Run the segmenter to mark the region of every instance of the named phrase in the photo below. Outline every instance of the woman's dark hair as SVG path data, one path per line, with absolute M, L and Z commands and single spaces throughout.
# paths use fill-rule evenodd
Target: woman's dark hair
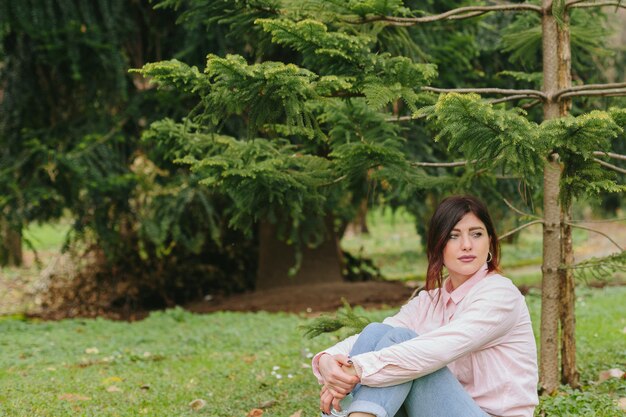
M 490 248 L 491 258 L 488 263 L 488 271 L 499 271 L 499 243 L 492 220 L 485 205 L 479 200 L 472 196 L 451 196 L 441 201 L 431 219 L 429 224 L 427 238 L 427 251 L 428 265 L 425 289 L 429 290 L 441 287 L 443 279 L 443 252 L 453 228 L 466 214 L 471 212 L 484 223 L 490 240 Z

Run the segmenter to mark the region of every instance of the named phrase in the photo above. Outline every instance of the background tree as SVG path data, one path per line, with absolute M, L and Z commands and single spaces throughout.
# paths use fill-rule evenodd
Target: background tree
M 3 92 L 0 116 L 0 172 L 2 221 L 19 235 L 24 226 L 31 222 L 68 218 L 74 223 L 66 245 L 93 254 L 85 271 L 81 291 L 71 292 L 86 299 L 69 301 L 91 314 L 97 314 L 101 305 L 137 307 L 169 305 L 202 296 L 211 289 L 232 290 L 246 288 L 251 280 L 247 263 L 255 263 L 253 249 L 239 235 L 227 229 L 222 218 L 219 199 L 213 197 L 186 168 L 172 165 L 173 150 L 140 140 L 145 125 L 166 116 L 179 117 L 193 105 L 189 97 L 149 88 L 138 76 L 128 74 L 128 68 L 165 57 L 178 56 L 192 62 L 204 58 L 204 51 L 222 43 L 223 36 L 177 26 L 175 12 L 155 11 L 149 1 L 133 2 L 110 0 L 93 3 L 52 0 L 43 2 L 0 1 L 0 34 L 2 38 L 2 61 L 0 77 Z M 185 155 L 202 151 L 202 144 L 185 144 Z M 94 293 L 107 292 L 106 300 L 94 299 Z

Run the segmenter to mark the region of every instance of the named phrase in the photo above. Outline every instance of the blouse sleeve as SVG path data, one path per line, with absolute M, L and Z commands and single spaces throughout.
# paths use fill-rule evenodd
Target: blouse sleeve
M 472 297 L 471 304 L 451 322 L 434 330 L 402 343 L 377 351 L 370 352 L 355 356 L 352 359 L 361 371 L 361 381 L 363 385 L 384 387 L 409 381 L 433 372 L 468 353 L 497 344 L 499 338 L 505 335 L 515 326 L 522 311 L 523 300 L 518 290 L 512 285 L 491 284 Z
M 349 337 L 329 348 L 316 354 L 312 360 L 312 369 L 314 374 L 317 378 L 319 383 L 323 383 L 323 379 L 319 372 L 319 359 L 324 354 L 331 354 L 329 355 L 340 354 L 349 355 L 352 348 L 359 335 L 360 334 L 356 334 Z M 416 306 L 419 303 L 417 297 L 403 306 L 399 312 L 392 316 L 385 318 L 383 323 L 395 327 L 403 327 L 410 328 L 410 323 L 411 317 L 415 317 L 417 313 Z

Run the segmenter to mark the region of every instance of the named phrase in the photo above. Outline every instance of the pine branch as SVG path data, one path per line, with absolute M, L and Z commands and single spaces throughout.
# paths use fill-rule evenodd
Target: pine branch
M 411 164 L 412 166 L 427 167 L 453 167 L 464 166 L 468 164 L 468 161 L 459 161 L 457 162 L 442 163 L 430 162 L 412 162 Z M 474 163 L 477 161 L 472 161 L 470 162 Z
M 565 266 L 565 268 L 574 270 L 574 273 L 578 276 L 584 278 L 592 277 L 598 279 L 602 279 L 618 270 L 626 271 L 626 251 L 622 251 L 602 258 L 592 258 L 573 265 Z
M 536 90 L 521 90 L 511 89 L 489 88 L 468 88 L 446 89 L 430 87 L 422 87 L 422 90 L 437 93 L 467 93 L 488 94 L 509 95 L 513 95 L 517 96 L 516 99 L 523 98 L 530 98 L 537 97 L 546 100 L 547 96 L 542 91 Z
M 624 83 L 617 83 L 595 84 L 591 84 L 571 87 L 566 89 L 560 90 L 552 96 L 553 100 L 557 100 L 560 96 L 566 93 L 579 91 L 598 90 L 602 90 L 616 88 L 626 88 L 626 82 Z
M 529 222 L 518 227 L 498 237 L 498 240 L 501 240 L 522 230 L 525 228 L 535 224 L 543 224 L 545 220 L 535 220 L 530 222 Z
M 537 219 L 541 219 L 540 217 L 532 214 L 526 213 L 518 209 L 511 204 L 507 199 L 503 199 L 503 200 L 507 206 L 515 212 L 525 217 L 533 218 Z
M 620 251 L 624 251 L 624 249 L 612 238 L 608 235 L 603 232 L 596 229 L 584 226 L 570 222 L 566 222 L 564 223 L 572 227 L 585 230 L 594 232 L 599 234 L 605 237 L 615 245 Z
M 520 107 L 525 110 L 529 109 L 541 103 L 543 101 L 539 100 L 535 100 L 531 102 L 523 105 L 521 106 Z
M 458 8 L 436 15 L 409 18 L 405 17 L 383 16 L 377 16 L 356 20 L 347 20 L 346 22 L 354 24 L 361 24 L 381 21 L 396 26 L 411 26 L 423 23 L 428 23 L 437 21 L 466 19 L 482 15 L 486 13 L 498 11 L 533 11 L 539 14 L 543 13 L 541 6 L 529 4 L 501 4 L 503 5 L 483 6 L 471 6 Z
M 569 220 L 573 223 L 582 223 L 580 222 L 589 223 L 608 223 L 612 222 L 625 221 L 626 217 L 622 217 L 624 218 L 617 218 L 598 220 L 586 220 L 582 219 L 580 220 Z
M 596 158 L 594 158 L 594 161 L 605 167 L 606 167 L 620 173 L 626 174 L 626 169 L 624 169 Z
M 626 160 L 626 155 L 618 154 L 610 152 L 607 152 L 597 151 L 592 153 L 597 156 L 606 156 L 614 159 L 625 160 Z
M 487 102 L 491 104 L 496 104 L 504 102 L 518 100 L 532 98 L 527 95 L 513 95 L 511 96 L 510 96 L 498 99 L 488 100 Z M 537 104 L 541 102 L 540 100 L 535 100 L 531 103 L 528 103 L 533 105 Z
M 397 122 L 410 121 L 419 119 L 427 117 L 425 114 L 423 114 L 415 117 L 410 115 L 409 116 L 405 116 L 393 117 L 385 119 L 385 121 L 390 122 Z
M 575 91 L 561 94 L 559 97 L 561 99 L 572 97 L 583 96 L 626 96 L 626 88 L 617 88 L 613 89 L 595 90 L 587 91 L 589 90 Z
M 595 7 L 614 6 L 617 8 L 626 8 L 626 4 L 624 4 L 620 1 L 605 1 L 593 2 L 575 1 L 571 1 L 566 4 L 566 8 L 590 8 Z
M 356 314 L 345 298 L 342 298 L 343 308 L 339 309 L 335 316 L 336 317 L 321 316 L 315 319 L 309 324 L 301 326 L 305 337 L 311 339 L 324 333 L 333 332 L 345 327 L 349 329 L 354 333 L 360 333 L 364 327 L 368 325 L 371 321 L 366 317 Z

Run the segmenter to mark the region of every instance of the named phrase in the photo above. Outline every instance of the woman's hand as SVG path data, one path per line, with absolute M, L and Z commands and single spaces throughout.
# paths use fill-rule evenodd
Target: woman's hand
M 328 389 L 324 384 L 320 392 L 320 409 L 323 413 L 327 414 L 331 414 L 331 407 L 338 411 L 342 411 L 340 404 L 341 399 L 333 397 Z
M 323 385 L 320 394 L 320 410 L 326 414 L 330 414 L 331 406 L 335 408 L 340 400 L 334 398 L 328 389 L 325 385 Z
M 331 396 L 339 401 L 345 397 L 348 393 L 352 391 L 354 387 L 360 380 L 355 371 L 349 358 L 345 355 L 334 355 L 324 354 L 319 359 L 318 365 L 319 371 L 324 381 L 324 385 Z

